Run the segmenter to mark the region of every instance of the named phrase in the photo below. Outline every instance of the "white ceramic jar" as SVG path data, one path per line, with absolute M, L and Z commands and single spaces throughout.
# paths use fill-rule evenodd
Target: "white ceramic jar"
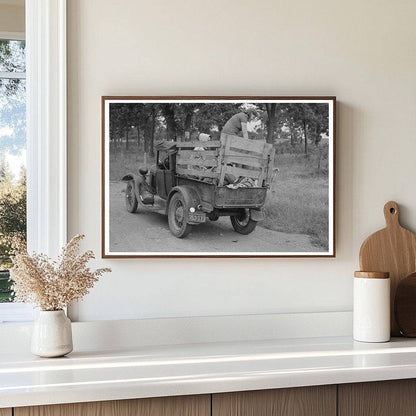
M 389 273 L 383 272 L 363 272 L 361 271 L 354 274 L 353 314 L 353 336 L 354 340 L 364 342 L 386 342 L 390 340 L 390 282 Z
M 41 357 L 47 357 L 47 358 L 64 356 L 73 350 L 71 322 L 62 309 L 57 311 L 40 311 L 38 320 L 34 324 L 32 337 L 31 350 L 32 353 Z

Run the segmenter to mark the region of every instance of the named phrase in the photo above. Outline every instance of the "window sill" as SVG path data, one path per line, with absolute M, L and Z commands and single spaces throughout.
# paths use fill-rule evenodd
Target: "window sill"
M 19 303 L 15 303 L 12 302 L 8 303 L 0 303 L 0 325 L 17 325 L 32 322 L 35 318 L 35 313 L 36 313 L 31 304 Z

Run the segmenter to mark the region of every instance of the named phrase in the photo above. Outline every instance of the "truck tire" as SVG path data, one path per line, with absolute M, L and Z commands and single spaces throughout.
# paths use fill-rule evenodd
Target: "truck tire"
M 178 238 L 183 238 L 187 236 L 192 229 L 192 225 L 188 224 L 186 221 L 186 205 L 185 200 L 183 196 L 180 192 L 176 192 L 172 197 L 169 203 L 168 212 L 168 221 L 170 230 L 173 235 Z
M 137 209 L 138 205 L 138 201 L 135 192 L 135 187 L 134 180 L 129 180 L 127 183 L 125 194 L 125 199 L 126 207 L 127 211 L 131 213 L 135 213 Z
M 241 234 L 246 235 L 251 234 L 249 233 L 253 232 L 257 225 L 257 221 L 252 220 L 250 214 L 250 212 L 247 208 L 242 214 L 234 216 L 230 216 L 231 223 L 235 231 Z

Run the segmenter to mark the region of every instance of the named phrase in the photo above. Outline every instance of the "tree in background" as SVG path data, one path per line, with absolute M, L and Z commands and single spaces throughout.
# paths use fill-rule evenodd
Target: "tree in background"
M 0 126 L 9 128 L 2 131 L 0 138 L 0 147 L 5 149 L 12 154 L 18 154 L 25 146 L 26 111 L 25 90 L 25 79 L 18 79 L 4 78 L 0 80 Z M 25 72 L 25 45 L 24 41 L 18 41 L 0 40 L 0 72 Z
M 25 244 L 26 240 L 26 171 L 22 168 L 21 176 L 17 182 L 15 182 L 7 164 L 4 159 L 0 161 L 0 302 L 7 302 L 11 301 L 13 297 L 8 269 L 12 266 L 11 262 L 11 258 L 15 250 Z
M 155 130 L 156 128 L 157 120 L 159 109 L 157 104 L 147 104 L 143 110 L 144 137 L 144 147 L 145 159 L 147 159 L 148 154 L 151 158 L 154 157 Z M 176 134 L 176 122 L 170 120 L 170 130 L 169 134 Z M 173 115 L 174 118 L 174 112 Z
M 274 135 L 276 128 L 277 124 L 276 119 L 276 108 L 277 104 L 275 103 L 266 103 L 267 119 L 266 123 L 267 129 L 267 134 L 266 139 L 267 143 L 274 143 Z
M 178 112 L 177 110 L 177 115 L 179 119 L 179 124 L 183 126 L 183 139 L 188 142 L 191 138 L 192 128 L 199 110 L 204 104 L 198 103 L 182 103 L 177 106 Z
M 280 110 L 279 114 L 280 122 L 279 127 L 288 130 L 290 137 L 290 141 L 292 146 L 296 144 L 298 136 L 303 143 L 303 152 L 307 158 L 309 155 L 309 144 L 312 143 L 318 145 L 323 134 L 328 134 L 329 124 L 329 118 L 328 105 L 324 103 L 287 103 L 279 105 Z
M 0 163 L 0 269 L 7 269 L 11 266 L 11 262 L 10 258 L 15 248 L 26 241 L 26 171 L 22 168 L 21 176 L 16 183 L 13 181 L 13 177 L 6 162 L 3 159 Z
M 194 120 L 195 131 L 199 132 L 206 133 L 218 136 L 222 128 L 229 119 L 240 110 L 240 104 L 230 103 L 212 103 L 201 105 L 195 115 Z
M 166 124 L 166 128 L 167 140 L 176 140 L 177 136 L 177 132 L 178 128 L 176 119 L 175 114 L 175 109 L 176 105 L 171 103 L 166 103 L 168 104 L 161 104 L 159 105 L 163 114 Z
M 163 140 L 196 140 L 199 133 L 206 133 L 211 135 L 214 140 L 218 140 L 223 126 L 231 117 L 246 107 L 255 108 L 259 116 L 251 126 L 249 133 L 249 138 L 255 140 L 265 140 L 276 147 L 279 153 L 303 153 L 308 160 L 311 152 L 310 145 L 319 143 L 323 134 L 328 132 L 328 104 L 293 102 L 283 103 L 198 103 L 110 103 L 110 177 L 117 181 L 127 173 L 136 171 L 138 164 L 143 163 L 147 165 L 154 162 L 154 144 Z M 317 153 L 314 148 L 312 154 Z
M 181 139 L 186 140 L 190 139 L 192 134 L 196 135 L 202 132 L 212 134 L 219 134 L 223 126 L 230 117 L 239 111 L 239 104 L 223 104 L 183 103 L 179 104 L 165 103 L 158 104 L 154 103 L 145 104 L 139 103 L 110 103 L 110 142 L 113 156 L 129 151 L 130 135 L 133 127 L 137 135 L 136 142 L 136 150 L 152 157 L 154 156 L 154 145 L 156 141 Z

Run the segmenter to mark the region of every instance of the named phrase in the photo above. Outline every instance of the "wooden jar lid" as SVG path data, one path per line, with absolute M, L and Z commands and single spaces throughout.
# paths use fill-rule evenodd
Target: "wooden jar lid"
M 354 273 L 354 277 L 359 278 L 375 278 L 384 279 L 389 278 L 389 272 L 368 271 L 367 271 L 355 271 Z

